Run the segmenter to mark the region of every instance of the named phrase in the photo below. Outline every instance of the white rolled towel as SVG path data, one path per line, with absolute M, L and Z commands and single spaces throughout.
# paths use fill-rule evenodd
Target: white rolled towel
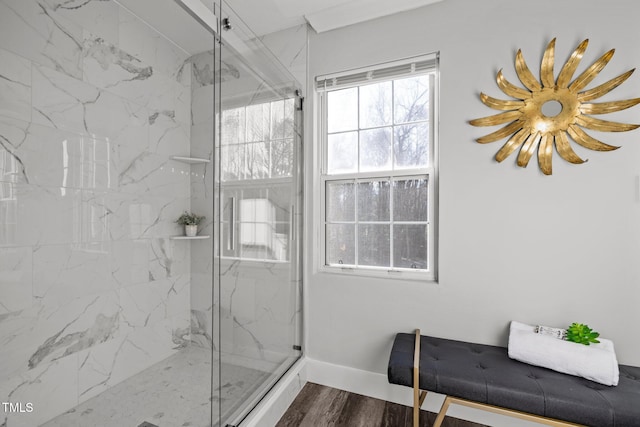
M 617 386 L 619 379 L 619 368 L 612 341 L 599 338 L 600 344 L 592 344 L 588 346 L 568 341 L 561 340 L 548 335 L 535 333 L 535 326 L 512 321 L 510 328 L 508 352 L 510 358 L 526 363 L 585 378 L 609 386 Z

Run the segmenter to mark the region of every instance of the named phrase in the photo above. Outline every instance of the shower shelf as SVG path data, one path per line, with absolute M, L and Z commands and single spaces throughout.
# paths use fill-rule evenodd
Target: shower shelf
M 210 159 L 198 158 L 191 157 L 175 156 L 171 156 L 171 159 L 185 163 L 192 164 L 199 164 L 210 163 Z
M 205 235 L 187 236 L 179 235 L 181 236 L 171 236 L 170 239 L 175 240 L 196 240 L 207 239 L 211 237 L 209 235 Z

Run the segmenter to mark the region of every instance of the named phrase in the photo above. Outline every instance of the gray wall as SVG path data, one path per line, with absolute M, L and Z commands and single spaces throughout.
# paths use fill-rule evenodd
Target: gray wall
M 556 36 L 556 74 L 579 42 L 586 38 L 591 40 L 578 73 L 611 48 L 616 48 L 615 57 L 588 89 L 639 65 L 637 17 L 640 13 L 640 4 L 634 1 L 542 0 L 533 3 L 520 0 L 447 0 L 439 4 L 310 37 L 309 77 L 437 51 L 441 54 L 440 103 L 440 126 L 439 283 L 375 279 L 317 272 L 319 198 L 307 199 L 308 218 L 315 218 L 307 230 L 307 355 L 314 359 L 384 374 L 394 333 L 421 328 L 424 334 L 491 344 L 507 345 L 509 320 L 563 326 L 575 321 L 588 324 L 614 341 L 620 363 L 640 365 L 640 345 L 627 331 L 640 322 L 638 307 L 640 300 L 640 198 L 638 186 L 640 170 L 640 130 L 617 134 L 588 131 L 593 136 L 622 149 L 604 154 L 576 147 L 577 154 L 590 160 L 582 165 L 570 165 L 554 153 L 553 176 L 543 176 L 534 157 L 526 170 L 515 166 L 515 154 L 500 165 L 492 159 L 505 140 L 486 145 L 476 144 L 474 139 L 498 128 L 473 128 L 466 121 L 498 113 L 480 103 L 479 91 L 504 99 L 508 98 L 496 87 L 495 74 L 501 67 L 509 81 L 519 84 L 512 64 L 519 47 L 536 75 L 545 47 Z M 314 102 L 307 102 L 307 142 L 309 172 L 316 170 L 318 158 Z M 636 74 L 601 101 L 640 97 L 640 74 Z M 599 118 L 640 123 L 640 106 L 624 112 L 606 115 Z M 319 194 L 317 179 L 308 174 L 306 195 Z

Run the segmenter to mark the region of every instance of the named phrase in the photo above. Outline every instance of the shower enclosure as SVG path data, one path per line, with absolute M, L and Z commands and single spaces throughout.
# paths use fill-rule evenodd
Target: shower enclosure
M 236 426 L 301 355 L 301 137 L 302 101 L 299 83 L 225 3 L 201 0 L 0 0 L 0 402 L 0 427 L 61 426 Z M 175 220 L 186 210 L 205 216 L 195 237 L 187 238 Z

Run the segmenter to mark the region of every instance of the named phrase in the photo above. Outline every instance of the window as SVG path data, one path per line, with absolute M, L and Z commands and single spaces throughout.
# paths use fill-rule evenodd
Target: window
M 435 96 L 437 73 L 437 56 L 431 56 L 330 76 L 318 77 L 317 82 L 322 114 L 321 124 L 323 155 L 321 178 L 322 191 L 323 267 L 330 270 L 338 269 L 373 274 L 415 275 L 420 278 L 435 279 L 435 216 L 436 190 L 435 133 Z
M 291 207 L 295 196 L 293 171 L 294 153 L 294 98 L 286 99 L 223 110 L 221 120 L 222 132 L 221 145 L 221 197 L 223 201 L 222 230 L 222 256 L 246 260 L 271 261 L 286 261 L 290 260 Z

